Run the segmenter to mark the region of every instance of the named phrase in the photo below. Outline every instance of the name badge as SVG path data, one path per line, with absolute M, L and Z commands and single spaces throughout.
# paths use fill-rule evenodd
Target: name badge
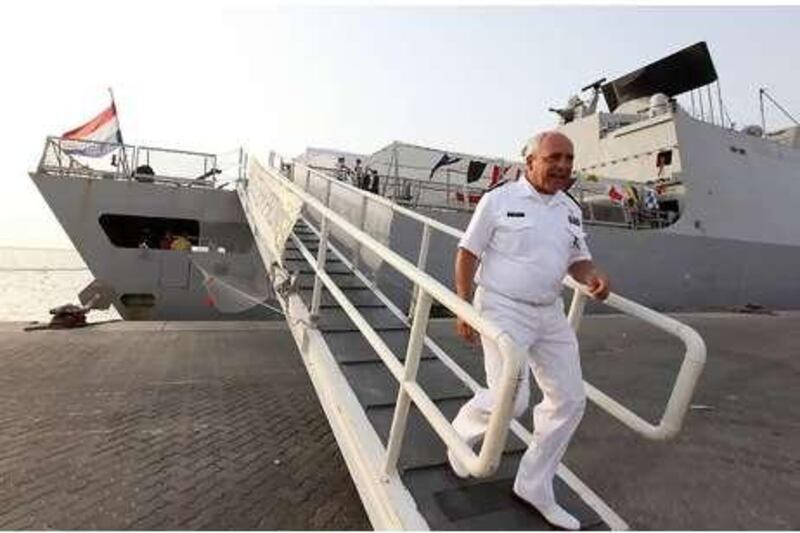
M 516 218 L 523 218 L 526 216 L 524 212 L 507 212 L 507 217 Z

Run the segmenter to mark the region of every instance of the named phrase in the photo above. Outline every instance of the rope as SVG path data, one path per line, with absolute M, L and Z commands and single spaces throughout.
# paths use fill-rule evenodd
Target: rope
M 266 303 L 260 298 L 240 289 L 221 279 L 211 275 L 202 267 L 190 257 L 189 261 L 201 272 L 204 277 L 204 284 L 208 285 L 210 280 L 214 283 L 220 283 L 233 292 L 250 301 L 255 305 L 266 308 L 284 317 L 292 325 L 302 324 L 308 327 L 314 327 L 310 322 L 300 318 L 293 318 L 291 314 Z M 273 262 L 270 266 L 269 276 L 271 280 L 276 279 L 276 271 L 279 269 L 286 279 L 284 283 L 274 287 L 276 293 L 286 300 L 292 293 L 296 293 L 297 290 L 292 278 L 277 262 Z

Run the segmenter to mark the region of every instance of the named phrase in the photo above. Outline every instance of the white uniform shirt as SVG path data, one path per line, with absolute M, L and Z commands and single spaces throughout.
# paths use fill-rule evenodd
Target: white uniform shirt
M 516 181 L 487 192 L 480 200 L 459 246 L 471 252 L 481 260 L 474 281 L 481 287 L 513 299 L 536 305 L 546 305 L 555 301 L 561 293 L 561 283 L 570 265 L 577 261 L 591 259 L 582 227 L 580 208 L 564 193 L 559 191 L 547 202 L 523 176 Z

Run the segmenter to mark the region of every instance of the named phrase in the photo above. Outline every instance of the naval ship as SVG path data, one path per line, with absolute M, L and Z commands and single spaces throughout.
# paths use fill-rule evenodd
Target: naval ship
M 571 193 L 581 203 L 593 258 L 611 277 L 615 291 L 663 311 L 727 309 L 751 305 L 780 309 L 800 307 L 800 233 L 792 215 L 800 177 L 800 126 L 769 132 L 763 127 L 734 128 L 723 105 L 717 75 L 706 43 L 698 43 L 607 83 L 604 79 L 585 88 L 594 92 L 587 101 L 574 96 L 559 113 L 559 129 L 572 139 L 576 148 L 575 170 L 580 178 Z M 234 186 L 241 177 L 245 157 L 240 157 L 233 176 L 224 181 L 218 155 L 84 140 L 79 142 L 98 145 L 105 158 L 83 158 L 74 154 L 75 139 L 48 138 L 38 168 L 29 174 L 94 276 L 113 287 L 115 308 L 127 320 L 176 320 L 263 319 L 274 315 L 266 308 L 252 303 L 266 299 L 266 270 Z M 354 176 L 355 158 L 361 159 L 373 193 L 454 227 L 464 229 L 479 198 L 494 181 L 519 178 L 522 163 L 395 142 L 370 155 L 310 150 L 296 160 L 361 185 Z M 398 254 L 416 262 L 423 236 L 412 220 L 394 219 L 378 227 Z M 426 271 L 450 287 L 455 242 L 433 243 L 437 253 L 426 259 Z M 411 286 L 383 266 L 377 266 L 373 278 L 400 308 L 410 304 Z M 228 280 L 250 299 L 224 306 L 209 291 L 209 276 Z M 190 244 L 176 250 L 163 242 L 178 235 Z M 288 177 L 296 180 L 291 159 L 280 165 Z M 601 93 L 609 110 L 597 110 Z

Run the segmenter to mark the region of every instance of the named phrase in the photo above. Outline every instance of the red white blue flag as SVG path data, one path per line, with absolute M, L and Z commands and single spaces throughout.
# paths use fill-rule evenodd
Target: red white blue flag
M 123 142 L 115 105 L 113 101 L 110 106 L 88 122 L 63 134 L 62 139 L 75 142 L 62 142 L 62 149 L 68 153 L 90 157 L 100 157 L 117 149 Z

